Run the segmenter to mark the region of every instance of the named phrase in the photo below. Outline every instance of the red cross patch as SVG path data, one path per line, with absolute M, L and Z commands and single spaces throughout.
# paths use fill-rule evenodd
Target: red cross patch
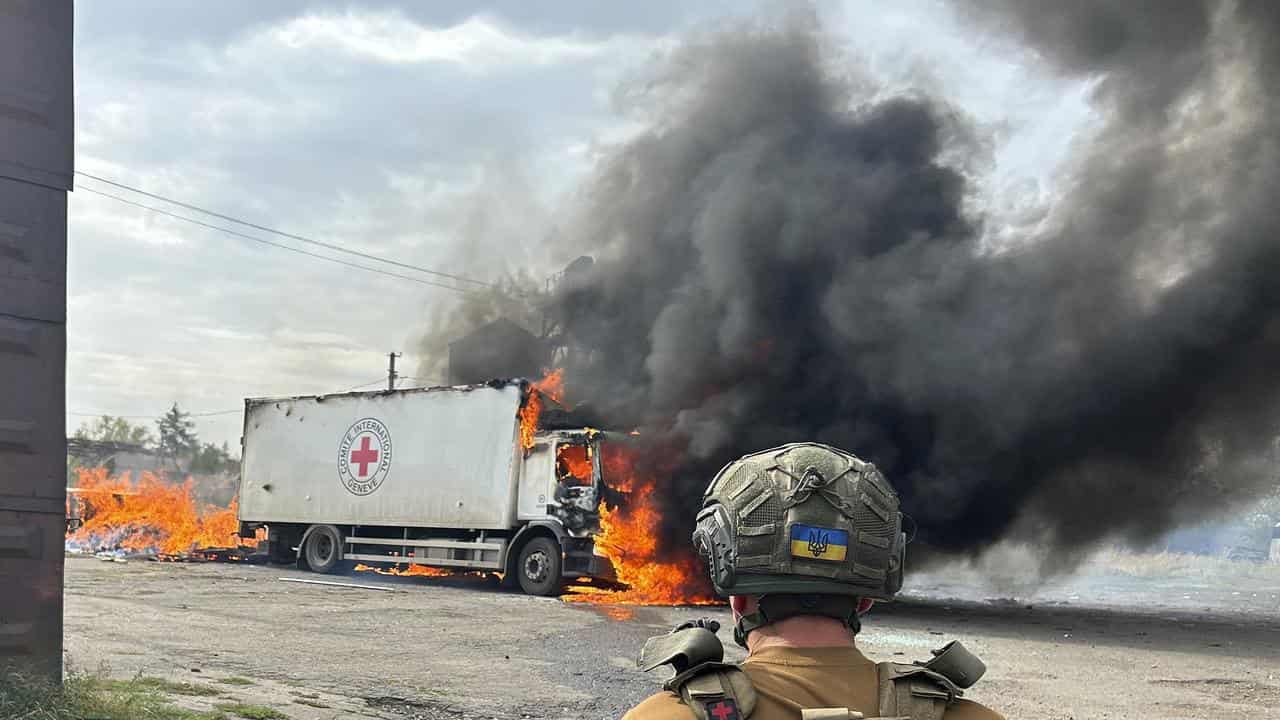
M 740 715 L 735 702 L 729 698 L 706 703 L 706 707 L 708 716 L 711 720 L 740 720 Z

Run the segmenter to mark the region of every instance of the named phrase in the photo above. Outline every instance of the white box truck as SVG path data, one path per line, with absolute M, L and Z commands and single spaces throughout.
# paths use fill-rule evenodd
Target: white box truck
M 520 415 L 532 392 L 527 381 L 515 380 L 478 385 L 246 400 L 239 499 L 240 535 L 246 538 L 265 526 L 271 558 L 317 572 L 333 572 L 353 562 L 422 565 L 504 573 L 504 580 L 538 596 L 557 593 L 566 580 L 582 577 L 610 580 L 613 571 L 607 559 L 594 555 L 594 537 L 599 531 L 598 503 L 604 491 L 599 450 L 607 435 L 585 427 L 537 431 L 530 442 L 521 438 Z

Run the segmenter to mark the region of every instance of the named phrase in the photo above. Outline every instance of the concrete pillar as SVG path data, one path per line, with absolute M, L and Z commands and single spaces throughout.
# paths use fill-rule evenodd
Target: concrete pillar
M 63 552 L 66 470 L 65 423 L 66 218 L 67 192 L 72 187 L 73 133 L 72 0 L 0 0 L 0 589 L 0 664 L 13 664 L 23 671 L 60 679 L 62 662 Z

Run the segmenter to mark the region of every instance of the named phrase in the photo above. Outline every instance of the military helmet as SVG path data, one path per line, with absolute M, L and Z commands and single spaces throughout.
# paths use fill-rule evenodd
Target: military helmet
M 905 543 L 898 497 L 876 466 L 840 449 L 817 443 L 796 443 L 744 456 L 722 468 L 706 490 L 692 539 L 698 552 L 709 564 L 714 588 L 719 595 L 840 595 L 889 600 L 901 588 Z

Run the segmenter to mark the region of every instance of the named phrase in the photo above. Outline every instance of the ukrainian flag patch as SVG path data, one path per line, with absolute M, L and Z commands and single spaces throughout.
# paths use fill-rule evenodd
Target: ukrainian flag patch
M 799 524 L 793 524 L 790 531 L 791 555 L 797 558 L 833 561 L 842 561 L 846 558 L 848 546 L 848 532 L 844 530 Z

